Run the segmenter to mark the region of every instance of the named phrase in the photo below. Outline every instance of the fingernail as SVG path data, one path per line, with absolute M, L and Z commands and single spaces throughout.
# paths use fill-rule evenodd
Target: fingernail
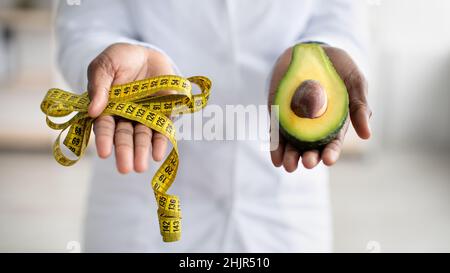
M 94 101 L 92 101 L 89 106 L 88 108 L 88 112 L 89 116 L 93 117 L 95 113 L 93 113 L 94 103 Z
M 373 134 L 372 133 L 372 131 L 369 119 L 368 117 L 367 122 L 367 127 L 369 135 Z
M 331 160 L 333 163 L 336 162 L 339 156 L 339 154 L 335 151 L 334 150 L 331 154 L 330 159 L 331 157 Z
M 309 158 L 308 161 L 309 166 L 313 166 L 316 165 L 316 159 L 314 158 Z

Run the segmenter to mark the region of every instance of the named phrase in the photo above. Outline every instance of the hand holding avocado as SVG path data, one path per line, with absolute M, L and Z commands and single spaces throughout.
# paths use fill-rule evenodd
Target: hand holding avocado
M 352 59 L 345 51 L 330 46 L 314 44 L 300 44 L 286 50 L 279 58 L 274 68 L 269 91 L 269 105 L 275 105 L 279 107 L 276 119 L 279 123 L 280 133 L 280 139 L 278 147 L 271 154 L 273 164 L 277 167 L 283 166 L 289 173 L 296 170 L 301 156 L 302 164 L 309 169 L 313 168 L 322 160 L 326 165 L 331 166 L 338 160 L 349 123 L 349 115 L 353 125 L 359 137 L 367 140 L 371 134 L 369 120 L 372 113 L 367 102 L 368 87 L 364 76 Z

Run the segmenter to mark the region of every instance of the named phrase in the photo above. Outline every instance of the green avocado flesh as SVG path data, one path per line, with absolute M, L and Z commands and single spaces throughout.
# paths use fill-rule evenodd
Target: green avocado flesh
M 274 105 L 279 107 L 279 111 L 277 115 L 281 133 L 293 144 L 300 150 L 320 149 L 334 139 L 344 124 L 348 114 L 348 94 L 344 83 L 336 71 L 322 47 L 317 44 L 300 44 L 293 47 L 292 58 L 286 73 L 280 82 L 275 94 Z M 291 100 L 296 90 L 304 80 L 314 80 L 319 82 L 322 86 L 326 93 L 328 105 L 324 113 L 320 116 L 316 118 L 303 118 L 296 115 L 291 108 Z

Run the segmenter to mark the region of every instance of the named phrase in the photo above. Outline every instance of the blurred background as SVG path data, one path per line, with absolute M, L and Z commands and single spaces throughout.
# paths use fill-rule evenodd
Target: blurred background
M 335 252 L 450 252 L 450 15 L 450 1 L 440 0 L 366 0 L 370 27 L 370 101 L 374 110 L 373 123 L 374 139 L 366 143 L 359 142 L 352 133 L 346 141 L 345 154 L 339 163 L 331 169 L 331 194 L 334 216 Z M 0 100 L 1 106 L 0 129 L 0 251 L 49 251 L 66 252 L 71 249 L 71 241 L 81 241 L 83 216 L 88 187 L 91 152 L 73 168 L 63 168 L 54 161 L 51 152 L 51 144 L 57 135 L 46 127 L 43 115 L 38 106 L 47 89 L 51 87 L 66 87 L 55 65 L 55 51 L 52 23 L 54 0 L 2 0 L 0 4 Z M 68 5 L 78 1 L 66 1 Z

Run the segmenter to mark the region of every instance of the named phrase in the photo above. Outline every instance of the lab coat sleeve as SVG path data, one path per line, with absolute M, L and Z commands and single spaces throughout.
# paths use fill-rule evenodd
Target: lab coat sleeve
M 352 0 L 317 0 L 313 2 L 312 13 L 304 30 L 296 43 L 311 41 L 322 42 L 334 47 L 340 48 L 346 51 L 366 74 L 367 70 L 367 56 L 366 56 L 368 36 L 368 29 L 366 11 L 366 1 Z
M 111 45 L 118 42 L 140 45 L 157 50 L 164 54 L 162 50 L 150 44 L 138 40 L 138 35 L 135 31 L 129 10 L 127 6 L 128 1 L 114 0 L 98 0 L 94 1 L 83 1 L 78 5 L 69 5 L 64 1 L 60 1 L 57 11 L 55 28 L 57 44 L 58 63 L 61 71 L 66 80 L 75 91 L 82 92 L 87 88 L 87 68 L 90 62 L 100 53 L 106 48 Z M 174 64 L 175 72 L 179 71 Z

